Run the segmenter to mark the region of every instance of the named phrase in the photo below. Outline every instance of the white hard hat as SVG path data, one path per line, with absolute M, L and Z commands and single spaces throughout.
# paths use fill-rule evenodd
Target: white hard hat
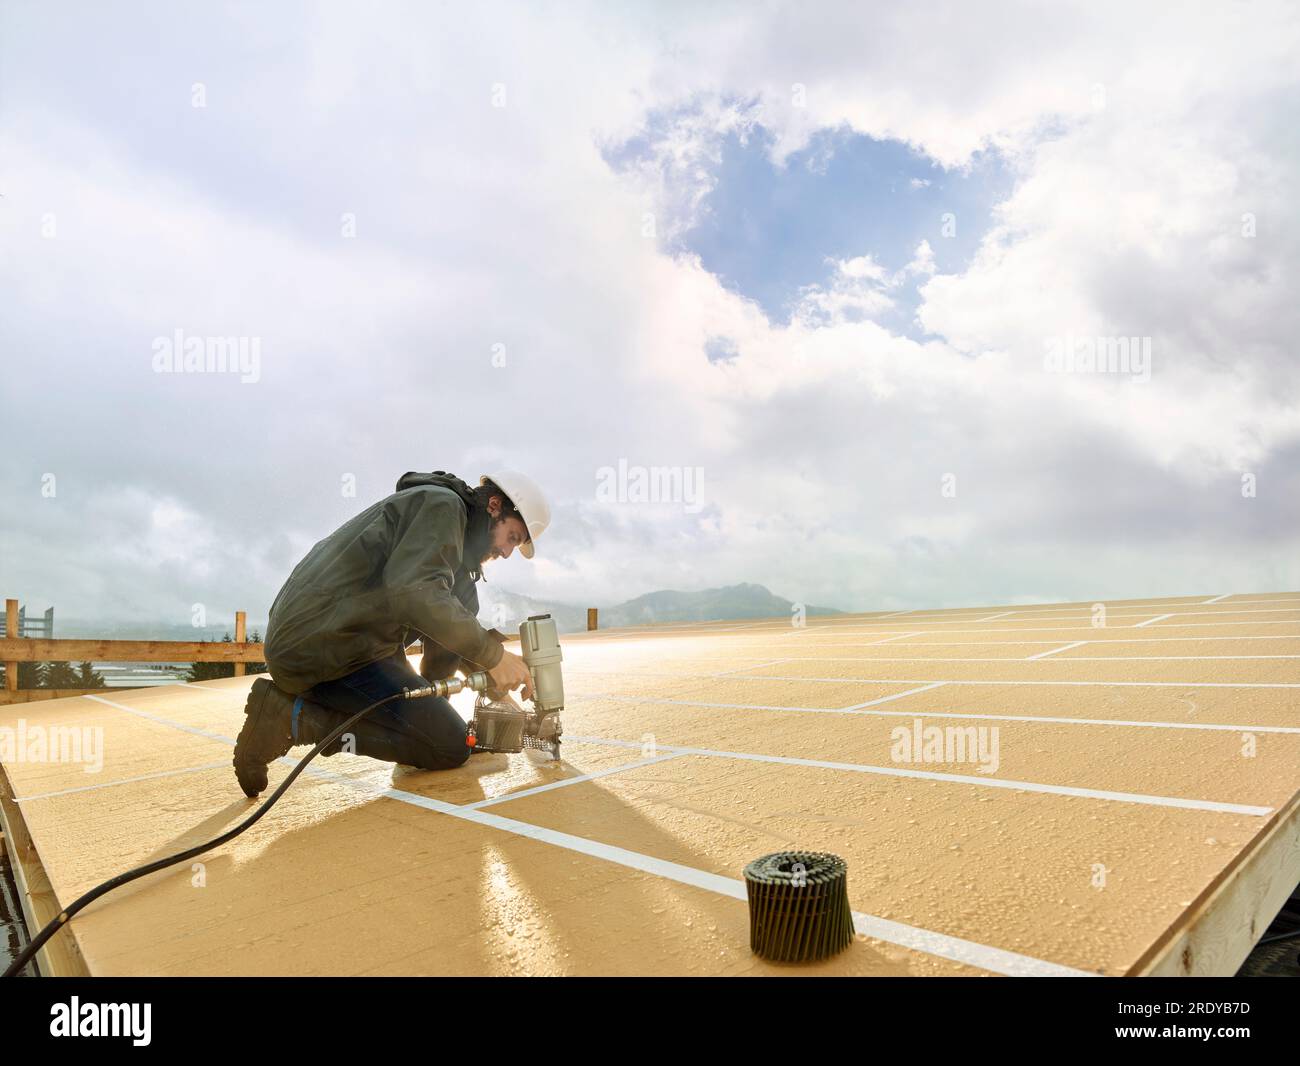
M 480 485 L 489 480 L 496 484 L 509 498 L 520 514 L 528 531 L 529 539 L 518 547 L 524 558 L 534 558 L 534 542 L 547 528 L 551 518 L 549 505 L 542 491 L 532 479 L 517 471 L 501 470 L 481 477 Z

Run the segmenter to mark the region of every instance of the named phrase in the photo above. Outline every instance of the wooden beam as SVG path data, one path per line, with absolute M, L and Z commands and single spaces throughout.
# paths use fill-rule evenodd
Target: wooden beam
M 6 690 L 0 691 L 0 706 L 22 703 L 59 699 L 87 695 L 133 694 L 141 690 L 137 688 L 100 686 L 95 688 L 53 689 L 20 689 L 12 693 Z M 178 681 L 174 684 L 181 684 L 185 682 Z
M 18 638 L 18 617 L 19 605 L 17 599 L 6 599 L 6 638 Z M 6 658 L 5 664 L 6 672 L 6 689 L 10 692 L 16 692 L 18 688 L 18 661 L 10 661 Z
M 213 641 L 209 642 L 75 639 L 22 639 L 0 638 L 0 659 L 24 661 L 93 661 L 186 662 L 260 662 L 264 653 L 263 644 Z
M 1247 846 L 1140 960 L 1129 973 L 1144 976 L 1234 976 L 1300 881 L 1300 793 L 1270 821 L 1269 826 Z
M 235 629 L 234 642 L 240 644 L 245 643 L 247 638 L 246 631 L 246 612 L 242 611 L 236 611 L 235 620 Z M 245 676 L 245 666 L 243 662 L 237 662 L 234 667 L 234 676 Z
M 587 631 L 595 631 L 598 627 L 598 608 L 588 608 L 587 613 Z
M 54 892 L 38 853 L 30 837 L 19 805 L 14 802 L 12 789 L 4 768 L 0 765 L 0 826 L 3 830 L 4 840 L 29 937 L 34 936 L 51 920 L 60 913 L 62 906 Z M 35 959 L 41 975 L 60 977 L 71 976 L 90 977 L 89 970 L 70 929 L 65 928 L 53 936 L 36 954 Z

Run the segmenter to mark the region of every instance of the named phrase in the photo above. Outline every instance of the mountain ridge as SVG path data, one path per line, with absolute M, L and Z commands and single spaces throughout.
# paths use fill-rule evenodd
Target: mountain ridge
M 661 623 L 785 617 L 793 615 L 795 603 L 774 594 L 763 585 L 752 583 L 697 590 L 658 590 L 612 605 L 598 606 L 600 629 L 610 629 Z M 485 590 L 480 593 L 480 620 L 498 629 L 511 630 L 531 614 L 550 613 L 561 633 L 586 630 L 586 607 L 559 602 L 542 600 L 506 591 Z M 845 613 L 837 609 L 807 604 L 804 608 L 806 615 L 834 615 Z
M 620 628 L 660 623 L 791 617 L 795 604 L 757 583 L 741 584 L 694 590 L 659 589 L 612 605 L 598 605 L 600 629 Z M 194 641 L 220 640 L 225 633 L 233 632 L 233 618 L 228 622 L 198 627 L 184 624 L 55 617 L 56 638 Z M 561 633 L 586 630 L 587 606 L 540 599 L 481 584 L 479 619 L 485 626 L 512 633 L 525 618 L 537 614 L 552 614 Z M 807 616 L 844 614 L 838 609 L 810 605 L 804 608 Z M 248 620 L 248 634 L 265 634 L 265 620 Z

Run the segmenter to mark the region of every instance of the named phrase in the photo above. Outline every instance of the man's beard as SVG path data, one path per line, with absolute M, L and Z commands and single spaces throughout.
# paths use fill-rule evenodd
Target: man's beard
M 480 560 L 480 565 L 490 561 L 502 557 L 499 551 L 492 543 L 494 529 L 504 521 L 504 516 L 499 516 L 494 518 L 489 515 L 488 536 L 488 541 L 485 553 Z
M 462 549 L 462 565 L 479 581 L 483 564 L 495 556 L 495 551 L 492 546 L 492 527 L 496 524 L 485 509 L 472 508 L 468 518 Z

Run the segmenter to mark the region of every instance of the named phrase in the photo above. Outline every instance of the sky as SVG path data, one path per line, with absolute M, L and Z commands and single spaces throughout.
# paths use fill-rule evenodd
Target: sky
M 0 455 L 0 593 L 61 616 L 190 622 L 197 604 L 211 617 L 263 619 L 278 588 L 311 544 L 389 492 L 405 470 L 449 469 L 471 480 L 502 467 L 525 471 L 548 491 L 554 518 L 532 562 L 516 557 L 488 567 L 488 584 L 534 597 L 597 606 L 659 589 L 758 583 L 793 601 L 859 611 L 1300 589 L 1300 371 L 1298 364 L 1300 17 L 1294 4 L 1122 4 L 112 4 L 0 1 L 0 392 L 6 432 Z M 246 364 L 223 371 L 170 356 L 229 337 L 242 346 Z

